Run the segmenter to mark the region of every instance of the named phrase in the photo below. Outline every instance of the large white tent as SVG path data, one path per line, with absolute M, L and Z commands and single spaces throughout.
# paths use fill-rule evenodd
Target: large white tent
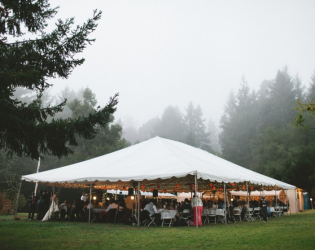
M 165 192 L 171 189 L 177 191 L 190 190 L 197 180 L 199 190 L 208 188 L 210 183 L 247 183 L 247 184 L 282 188 L 285 189 L 296 189 L 293 185 L 288 184 L 239 166 L 203 150 L 178 142 L 157 137 L 146 141 L 115 152 L 92 159 L 78 163 L 43 172 L 22 176 L 22 180 L 61 187 L 78 187 L 89 184 L 99 188 L 125 188 L 135 186 L 135 183 L 141 182 L 141 190 L 148 190 L 153 188 L 162 190 Z

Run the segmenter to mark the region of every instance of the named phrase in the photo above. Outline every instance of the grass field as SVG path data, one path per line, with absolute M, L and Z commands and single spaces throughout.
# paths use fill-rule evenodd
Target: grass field
M 140 227 L 128 226 L 120 224 L 112 225 L 114 224 L 94 223 L 90 224 L 81 222 L 47 222 L 29 221 L 25 215 L 18 215 L 22 220 L 13 220 L 13 216 L 0 216 L 0 250 L 13 249 L 115 249 L 165 249 L 169 250 L 174 249 L 278 249 L 315 249 L 315 209 L 310 211 L 279 218 L 271 218 L 267 223 L 263 223 L 261 219 L 253 222 L 238 222 L 234 224 L 222 225 L 224 224 L 207 224 L 197 229 L 191 226 L 189 227 Z

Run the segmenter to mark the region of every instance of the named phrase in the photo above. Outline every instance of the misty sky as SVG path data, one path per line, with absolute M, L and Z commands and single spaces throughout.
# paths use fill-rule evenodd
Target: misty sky
M 315 68 L 315 28 L 315 1 L 295 0 L 229 1 L 141 0 L 110 1 L 102 0 L 50 0 L 51 6 L 61 6 L 57 18 L 75 17 L 77 25 L 91 17 L 94 9 L 103 10 L 103 15 L 98 27 L 91 36 L 97 41 L 87 48 L 82 55 L 87 61 L 81 66 L 76 68 L 68 80 L 50 80 L 54 85 L 52 92 L 57 93 L 66 86 L 72 89 L 90 87 L 97 96 L 98 102 L 102 105 L 108 102 L 109 96 L 120 93 L 118 109 L 115 118 L 133 117 L 136 126 L 140 126 L 150 118 L 160 116 L 168 105 L 178 106 L 183 111 L 190 101 L 201 106 L 206 119 L 210 118 L 218 123 L 228 96 L 232 90 L 237 91 L 243 75 L 251 87 L 256 90 L 264 79 L 274 79 L 278 70 L 287 65 L 292 76 L 299 74 L 303 84 L 308 85 L 309 79 Z

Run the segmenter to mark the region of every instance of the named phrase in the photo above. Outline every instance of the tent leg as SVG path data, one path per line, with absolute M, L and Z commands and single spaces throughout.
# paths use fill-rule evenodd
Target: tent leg
M 138 211 L 138 228 L 140 225 L 140 208 L 141 210 L 140 205 L 140 182 L 138 182 L 138 191 L 137 196 L 138 206 L 137 209 L 138 207 L 137 213 Z
M 277 199 L 276 188 L 276 184 L 275 186 L 275 201 L 276 199 L 275 208 L 277 205 Z
M 247 204 L 248 202 L 247 206 L 248 204 L 248 210 L 249 208 L 249 193 L 248 186 L 248 182 L 246 182 L 247 194 Z
M 227 225 L 226 210 L 226 185 L 224 182 L 224 204 L 225 214 L 224 212 L 225 216 L 225 224 Z
M 196 221 L 196 228 L 198 228 L 198 207 L 199 203 L 198 205 L 199 201 L 198 203 L 199 200 L 197 199 L 197 204 L 195 204 L 196 206 L 196 219 L 195 217 Z M 197 194 L 196 192 L 198 192 L 198 188 L 197 184 L 198 186 L 197 179 L 197 172 L 196 170 L 195 178 L 195 195 L 197 198 Z
M 13 217 L 16 217 L 17 216 L 18 204 L 20 193 L 22 182 L 22 178 L 19 185 L 18 195 L 17 193 L 16 203 L 15 210 L 13 214 Z
M 89 205 L 90 203 L 91 204 L 91 200 L 92 192 L 92 183 L 90 183 L 90 190 L 89 201 Z M 92 206 L 90 205 L 89 209 L 89 224 L 91 222 L 90 217 L 91 219 L 91 207 Z

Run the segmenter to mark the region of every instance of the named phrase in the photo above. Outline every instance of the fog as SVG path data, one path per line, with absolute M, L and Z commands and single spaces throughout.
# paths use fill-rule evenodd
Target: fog
M 299 74 L 303 84 L 307 85 L 310 77 L 315 69 L 314 58 L 315 31 L 313 25 L 315 21 L 315 1 L 222 1 L 193 1 L 177 0 L 141 1 L 133 0 L 119 1 L 91 0 L 87 1 L 77 0 L 51 0 L 51 6 L 61 6 L 56 17 L 63 19 L 75 16 L 76 24 L 81 24 L 91 16 L 94 9 L 102 10 L 103 14 L 96 31 L 91 36 L 97 40 L 79 56 L 87 59 L 83 65 L 76 68 L 67 80 L 58 79 L 48 80 L 53 84 L 52 93 L 58 93 L 67 86 L 71 89 L 78 89 L 88 87 L 95 93 L 99 104 L 105 105 L 110 97 L 116 93 L 120 94 L 116 118 L 139 127 L 153 117 L 160 116 L 168 105 L 176 106 L 183 111 L 190 101 L 201 106 L 205 119 L 214 121 L 218 124 L 228 97 L 231 91 L 236 91 L 243 76 L 251 88 L 257 90 L 262 81 L 275 78 L 277 71 L 287 65 L 291 75 Z

